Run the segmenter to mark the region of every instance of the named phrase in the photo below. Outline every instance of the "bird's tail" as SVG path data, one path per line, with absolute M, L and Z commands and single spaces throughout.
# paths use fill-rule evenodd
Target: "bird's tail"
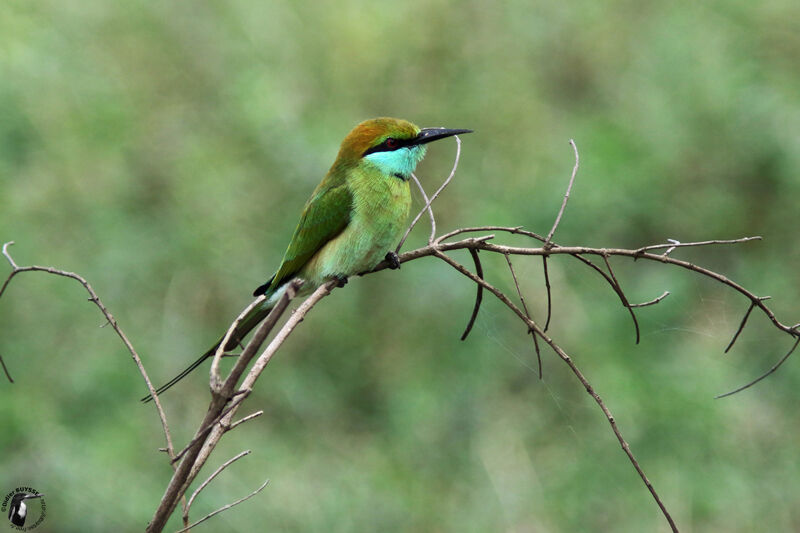
M 267 299 L 259 306 L 254 308 L 245 317 L 233 333 L 225 347 L 225 352 L 234 349 L 246 335 L 256 327 L 269 313 L 274 305 Z M 207 359 L 213 356 L 224 339 L 220 338 L 212 347 L 184 370 L 168 382 L 156 389 L 157 394 L 161 394 L 173 386 L 199 366 Z M 152 401 L 152 395 L 147 395 L 140 400 L 145 403 Z

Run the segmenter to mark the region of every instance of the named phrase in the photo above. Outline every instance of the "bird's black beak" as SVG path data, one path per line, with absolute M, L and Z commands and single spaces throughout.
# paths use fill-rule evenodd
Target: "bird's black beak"
M 433 141 L 452 136 L 462 134 L 470 133 L 474 130 L 464 129 L 431 128 L 425 128 L 420 130 L 419 134 L 413 139 L 413 144 L 419 145 L 428 143 Z
M 30 499 L 40 498 L 44 496 L 44 494 L 40 493 L 38 494 L 26 494 L 23 499 L 25 500 Z

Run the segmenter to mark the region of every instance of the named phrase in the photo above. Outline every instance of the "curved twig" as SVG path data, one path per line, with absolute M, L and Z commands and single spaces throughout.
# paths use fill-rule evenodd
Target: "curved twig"
M 767 377 L 776 371 L 789 357 L 795 350 L 800 342 L 800 337 L 799 335 L 788 352 L 766 372 L 755 379 L 729 392 L 716 396 L 715 399 L 718 399 L 730 396 L 749 388 Z
M 470 333 L 479 312 L 481 306 L 483 294 L 483 287 L 478 283 L 477 288 L 476 297 L 471 316 L 465 329 L 461 336 L 460 340 L 464 341 Z M 471 249 L 469 250 L 475 266 L 477 276 L 482 279 L 484 275 L 481 263 L 476 249 Z
M 458 135 L 454 135 L 457 144 L 455 157 L 453 166 L 449 175 L 432 196 L 428 199 L 418 179 L 412 174 L 414 179 L 418 185 L 425 199 L 425 205 L 414 218 L 401 239 L 394 252 L 398 254 L 402 246 L 413 228 L 426 210 L 430 210 L 431 224 L 431 232 L 428 244 L 430 245 L 434 240 L 436 228 L 431 205 L 452 180 L 458 167 L 461 150 L 461 141 Z
M 602 257 L 605 263 L 612 281 L 612 285 L 615 291 L 618 295 L 624 307 L 628 310 L 633 322 L 635 330 L 635 343 L 639 345 L 640 339 L 640 329 L 636 315 L 617 279 L 611 266 L 607 255 L 603 254 Z

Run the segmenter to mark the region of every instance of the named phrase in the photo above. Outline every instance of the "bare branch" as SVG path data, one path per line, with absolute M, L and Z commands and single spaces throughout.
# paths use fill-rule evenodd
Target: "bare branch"
M 683 243 L 670 238 L 668 244 L 649 245 L 635 250 L 558 245 L 552 240 L 564 214 L 579 167 L 579 155 L 575 141 L 569 140 L 575 155 L 575 163 L 560 209 L 549 233 L 544 237 L 518 227 L 491 226 L 459 228 L 436 238 L 436 221 L 431 205 L 454 177 L 460 159 L 461 141 L 456 135 L 457 147 L 452 171 L 429 199 L 417 176 L 411 175 L 423 195 L 425 206 L 414 218 L 397 248 L 398 252 L 413 228 L 426 210 L 429 214 L 431 229 L 428 245 L 402 254 L 399 258 L 400 263 L 433 255 L 477 284 L 476 301 L 462 340 L 470 333 L 480 308 L 484 289 L 492 293 L 525 324 L 534 341 L 541 380 L 542 374 L 541 356 L 537 336 L 541 337 L 568 367 L 602 411 L 624 452 L 653 497 L 673 531 L 677 531 L 675 523 L 623 437 L 611 412 L 568 354 L 546 334 L 550 323 L 552 303 L 548 266 L 549 256 L 562 254 L 574 257 L 600 274 L 618 296 L 634 322 L 637 344 L 640 338 L 640 327 L 633 309 L 657 304 L 669 295 L 669 291 L 648 302 L 630 304 L 608 260 L 613 256 L 650 260 L 692 271 L 723 284 L 748 298 L 750 305 L 726 351 L 730 350 L 744 328 L 753 310 L 757 308 L 779 329 L 795 339 L 792 347 L 769 371 L 742 387 L 718 397 L 727 396 L 748 388 L 774 372 L 791 356 L 800 341 L 800 324 L 789 326 L 782 323 L 760 297 L 723 275 L 689 262 L 670 257 L 670 253 L 681 247 L 744 243 L 761 237 Z M 245 451 L 225 462 L 193 492 L 187 503 L 185 499 L 186 493 L 224 434 L 241 424 L 264 413 L 260 410 L 232 423 L 238 409 L 271 359 L 310 310 L 335 287 L 336 281 L 332 280 L 318 287 L 288 318 L 266 348 L 262 347 L 300 288 L 299 280 L 294 280 L 239 355 L 227 377 L 223 381 L 219 369 L 219 360 L 226 355 L 225 349 L 243 318 L 250 310 L 263 303 L 263 297 L 252 302 L 229 327 L 214 356 L 210 371 L 211 403 L 194 436 L 179 454 L 175 454 L 163 409 L 137 354 L 111 315 L 85 280 L 76 274 L 47 267 L 19 267 L 7 250 L 13 241 L 3 245 L 2 253 L 13 269 L 0 288 L 0 298 L 13 277 L 23 272 L 39 271 L 75 279 L 90 293 L 90 298 L 125 344 L 141 372 L 156 404 L 167 441 L 166 450 L 172 460 L 174 473 L 148 528 L 149 532 L 162 531 L 179 500 L 183 499 L 184 531 L 253 496 L 265 488 L 268 481 L 248 496 L 221 508 L 189 526 L 188 519 L 190 508 L 197 496 L 227 466 L 250 452 Z M 511 255 L 542 255 L 547 301 L 547 319 L 542 330 L 531 317 L 511 260 Z M 486 282 L 479 254 L 480 250 L 504 255 L 515 285 L 521 308 L 513 303 L 506 294 Z M 476 232 L 497 232 L 525 236 L 537 241 L 538 247 L 508 246 L 491 242 L 495 237 L 494 233 L 452 241 L 454 237 Z M 446 251 L 468 249 L 475 265 L 475 274 L 451 258 Z M 605 263 L 606 271 L 591 260 L 589 256 L 600 256 Z M 390 265 L 384 261 L 372 271 L 378 271 Z M 11 380 L 5 365 L 0 357 L 0 363 Z M 664 248 L 664 253 L 650 253 Z
M 545 240 L 545 248 L 549 247 L 553 236 L 560 222 L 566 207 L 571 191 L 579 166 L 579 156 L 576 144 L 572 138 L 569 142 L 572 147 L 574 152 L 575 162 L 565 195 L 564 196 L 561 207 L 558 213 L 555 221 Z
M 269 482 L 268 478 L 260 487 L 248 495 L 242 498 L 224 506 L 210 513 L 199 520 L 184 528 L 175 533 L 184 533 L 203 522 L 220 513 L 245 501 L 251 498 L 263 490 Z
M 251 340 L 247 345 L 228 376 L 223 387 L 221 394 L 225 395 L 231 393 L 236 387 L 241 376 L 246 369 L 249 363 L 272 330 L 288 306 L 289 302 L 296 297 L 303 284 L 303 280 L 295 279 L 288 284 L 284 295 L 276 305 L 253 336 Z M 325 294 L 326 295 L 332 290 L 332 286 Z
M 152 519 L 147 528 L 148 532 L 161 531 L 174 510 L 180 495 L 184 494 L 203 466 L 223 435 L 233 427 L 231 421 L 243 399 L 252 389 L 255 382 L 273 356 L 290 334 L 319 300 L 326 296 L 337 284 L 337 280 L 331 280 L 320 286 L 295 310 L 256 361 L 246 375 L 239 388 L 242 395 L 225 408 L 232 395 L 228 394 L 229 387 L 240 378 L 234 373 L 242 361 L 240 357 L 219 393 L 212 392 L 212 399 L 204 419 L 193 440 L 186 448 L 182 459 L 170 482 Z M 269 324 L 271 313 L 247 345 L 242 355 L 259 350 L 255 343 L 265 341 L 266 333 L 260 339 L 262 331 L 272 328 Z M 295 295 L 291 285 L 279 301 L 284 303 L 282 309 L 286 309 L 289 299 Z M 279 318 L 275 314 L 274 321 Z
M 615 248 L 597 248 L 578 246 L 560 246 L 553 243 L 551 248 L 533 248 L 499 245 L 488 242 L 494 235 L 476 238 L 468 238 L 452 242 L 441 242 L 442 238 L 437 239 L 434 244 L 403 253 L 398 257 L 401 263 L 427 256 L 436 255 L 436 251 L 448 251 L 471 248 L 495 253 L 517 255 L 556 255 L 561 254 L 573 256 L 600 272 L 599 268 L 581 255 L 612 256 L 622 256 L 634 259 L 645 259 L 686 269 L 717 281 L 756 302 L 756 306 L 765 314 L 775 327 L 795 337 L 800 333 L 778 320 L 773 311 L 761 301 L 760 297 L 723 275 L 703 267 L 684 260 L 647 252 L 640 253 L 636 250 Z M 477 231 L 504 231 L 508 233 L 528 235 L 538 240 L 540 236 L 512 227 L 502 227 L 493 226 L 489 227 L 466 228 L 450 233 L 456 234 Z M 375 267 L 374 272 L 388 268 L 389 264 L 384 261 Z M 613 279 L 603 272 L 609 283 L 613 283 Z

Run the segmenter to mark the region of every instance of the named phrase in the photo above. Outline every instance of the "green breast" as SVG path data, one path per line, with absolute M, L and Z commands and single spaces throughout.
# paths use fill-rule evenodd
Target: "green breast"
M 304 269 L 303 275 L 315 283 L 319 283 L 333 276 L 350 276 L 371 269 L 384 259 L 385 255 L 396 246 L 405 230 L 411 203 L 410 189 L 408 181 L 367 169 L 360 168 L 352 170 L 347 182 L 353 197 L 353 212 L 348 225 L 336 238 L 328 242 Z

